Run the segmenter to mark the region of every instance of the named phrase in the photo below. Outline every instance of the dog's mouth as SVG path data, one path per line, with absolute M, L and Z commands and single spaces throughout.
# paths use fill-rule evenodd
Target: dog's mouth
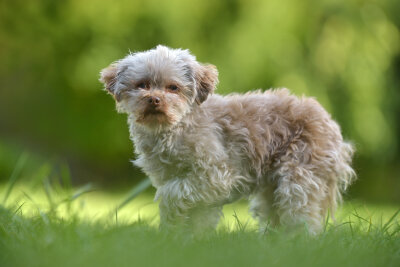
M 146 109 L 143 113 L 144 117 L 151 116 L 165 115 L 165 114 L 162 110 L 158 109 L 150 108 L 148 109 Z
M 169 124 L 169 117 L 165 111 L 160 107 L 154 108 L 149 107 L 144 109 L 142 113 L 137 117 L 136 122 L 141 124 L 150 125 L 160 125 Z

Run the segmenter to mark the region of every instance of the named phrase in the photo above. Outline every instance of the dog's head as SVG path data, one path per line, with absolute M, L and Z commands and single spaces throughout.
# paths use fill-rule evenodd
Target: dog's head
M 117 105 L 119 111 L 134 115 L 135 122 L 149 128 L 158 127 L 164 127 L 176 124 L 187 114 L 191 112 L 195 106 L 199 105 L 207 99 L 208 95 L 214 91 L 218 80 L 218 72 L 214 65 L 205 65 L 197 62 L 195 56 L 191 55 L 188 50 L 174 49 L 159 45 L 154 49 L 143 52 L 133 53 L 103 69 L 100 74 L 100 81 L 104 83 L 106 90 L 115 98 Z

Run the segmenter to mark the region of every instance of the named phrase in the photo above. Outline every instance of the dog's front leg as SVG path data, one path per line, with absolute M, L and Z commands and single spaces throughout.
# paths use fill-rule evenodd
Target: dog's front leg
M 182 228 L 185 224 L 188 218 L 188 214 L 190 209 L 194 207 L 198 201 L 194 196 L 190 194 L 193 190 L 193 186 L 189 183 L 187 179 L 176 178 L 169 181 L 157 189 L 155 200 L 160 199 L 160 202 L 159 206 L 160 210 L 160 228 L 164 230 L 178 229 Z
M 175 179 L 168 182 L 157 190 L 156 199 L 161 198 L 160 205 L 160 228 L 164 230 L 187 230 L 196 235 L 201 234 L 207 230 L 214 229 L 216 226 L 222 213 L 222 207 L 211 203 L 215 202 L 210 197 L 203 194 L 205 188 L 198 188 L 198 186 L 188 179 Z

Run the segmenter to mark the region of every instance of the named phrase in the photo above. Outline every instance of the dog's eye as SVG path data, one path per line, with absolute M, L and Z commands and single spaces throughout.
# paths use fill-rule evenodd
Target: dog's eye
M 144 82 L 141 82 L 137 84 L 137 88 L 142 89 L 147 89 L 148 88 L 148 84 Z
M 167 88 L 173 91 L 174 91 L 178 90 L 178 86 L 174 85 L 171 85 L 167 86 Z

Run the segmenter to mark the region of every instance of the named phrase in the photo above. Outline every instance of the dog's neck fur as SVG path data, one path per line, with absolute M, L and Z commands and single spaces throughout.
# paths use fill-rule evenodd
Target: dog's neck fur
M 194 147 L 198 138 L 194 137 L 199 134 L 204 138 L 204 133 L 198 133 L 193 130 L 198 129 L 197 125 L 200 118 L 204 118 L 207 112 L 198 106 L 194 108 L 177 123 L 168 127 L 156 129 L 150 129 L 140 124 L 138 124 L 131 113 L 128 117 L 128 121 L 130 132 L 130 137 L 134 144 L 135 153 L 138 158 L 132 162 L 139 167 L 149 176 L 152 181 L 153 186 L 157 188 L 161 186 L 170 179 L 174 177 L 184 177 L 190 169 L 188 160 L 193 153 L 188 147 Z
M 170 151 L 175 151 L 174 147 L 182 142 L 180 140 L 184 134 L 192 128 L 191 126 L 196 123 L 196 118 L 203 115 L 204 112 L 200 106 L 195 105 L 180 121 L 172 125 L 165 126 L 161 125 L 157 128 L 149 128 L 136 122 L 135 117 L 130 113 L 128 117 L 128 121 L 130 132 L 130 137 L 135 146 L 135 152 L 140 155 L 141 154 L 149 155 L 153 153 L 155 154 Z

